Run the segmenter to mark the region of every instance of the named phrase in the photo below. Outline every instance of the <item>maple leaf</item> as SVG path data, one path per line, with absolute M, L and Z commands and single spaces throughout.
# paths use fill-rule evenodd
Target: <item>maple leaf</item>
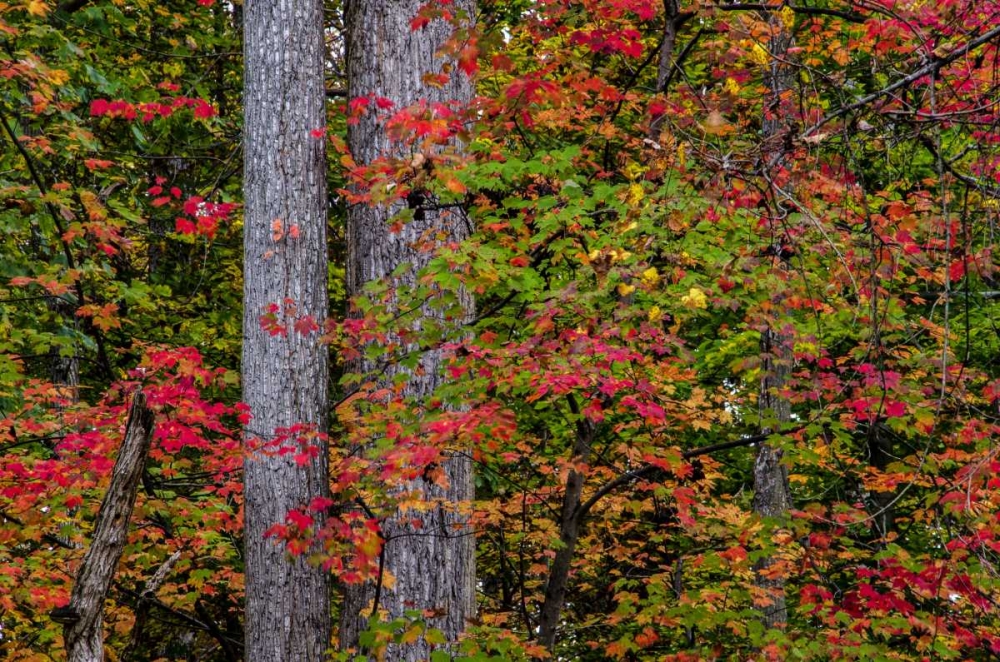
M 175 230 L 179 233 L 189 235 L 195 233 L 196 227 L 194 223 L 188 219 L 181 217 L 177 217 L 175 220 Z
M 703 291 L 697 288 L 690 288 L 688 293 L 681 298 L 681 302 L 685 307 L 695 309 L 706 309 L 708 304 L 707 298 Z
M 471 78 L 478 70 L 478 49 L 474 40 L 464 46 L 459 53 L 458 58 L 458 68 Z
M 293 327 L 299 334 L 308 335 L 319 330 L 319 326 L 311 316 L 307 316 L 299 318 L 295 321 Z
M 194 116 L 198 118 L 205 119 L 215 116 L 217 113 L 214 107 L 209 104 L 204 100 L 198 99 L 194 108 Z
M 886 416 L 892 418 L 905 416 L 906 412 L 906 407 L 904 403 L 894 400 L 886 401 L 885 410 Z
M 110 167 L 114 165 L 113 161 L 97 159 L 86 159 L 84 162 L 85 167 L 86 167 L 90 170 L 94 170 L 105 169 Z
M 104 99 L 96 99 L 91 102 L 90 111 L 91 116 L 100 116 L 105 114 L 108 112 L 110 105 L 108 101 Z
M 48 3 L 43 0 L 28 0 L 25 4 L 27 12 L 31 15 L 42 17 L 46 16 L 50 10 Z

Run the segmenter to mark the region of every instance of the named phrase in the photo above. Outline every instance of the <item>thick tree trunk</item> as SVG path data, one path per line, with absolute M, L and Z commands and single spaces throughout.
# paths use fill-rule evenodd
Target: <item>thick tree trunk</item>
M 322 0 L 248 0 L 245 5 L 245 90 L 244 163 L 245 175 L 243 396 L 253 418 L 244 431 L 248 448 L 245 463 L 246 607 L 245 654 L 250 662 L 312 662 L 322 659 L 331 642 L 330 591 L 328 574 L 302 557 L 291 557 L 282 545 L 264 535 L 273 524 L 284 523 L 287 513 L 329 493 L 326 444 L 307 431 L 327 431 L 328 355 L 318 333 L 295 323 L 308 317 L 321 326 L 327 315 L 326 180 L 324 141 L 310 133 L 325 126 L 323 7 Z M 276 445 L 301 450 L 300 442 L 320 446 L 320 450 L 300 465 L 303 453 L 276 453 Z M 295 425 L 307 433 L 285 440 L 283 432 Z M 261 319 L 272 305 L 273 328 L 264 329 Z
M 439 504 L 420 513 L 420 527 L 413 526 L 414 513 L 388 518 L 382 527 L 385 543 L 384 570 L 395 579 L 393 586 L 382 586 L 375 606 L 375 586 L 347 586 L 340 628 L 341 648 L 354 648 L 374 608 L 384 610 L 394 619 L 411 610 L 433 610 L 437 615 L 428 622 L 454 642 L 474 613 L 474 538 L 459 507 L 473 499 L 471 462 L 463 455 L 454 455 L 444 463 L 449 485 L 447 490 L 418 479 L 406 489 L 420 491 L 423 499 Z M 425 85 L 425 74 L 441 72 L 446 60 L 434 54 L 452 34 L 454 27 L 439 20 L 413 31 L 410 23 L 424 2 L 420 0 L 353 0 L 346 6 L 348 99 L 373 96 L 389 99 L 396 111 L 420 102 L 468 105 L 472 95 L 472 82 L 451 63 L 451 77 L 442 87 Z M 464 240 L 468 233 L 468 222 L 460 208 L 436 209 L 431 201 L 412 196 L 415 217 L 398 232 L 391 232 L 389 221 L 404 204 L 354 205 L 348 212 L 347 288 L 350 296 L 358 295 L 366 283 L 387 279 L 400 265 L 411 265 L 404 274 L 393 277 L 395 287 L 414 284 L 416 273 L 427 265 L 437 244 Z M 348 128 L 348 143 L 356 163 L 364 166 L 379 158 L 404 156 L 384 131 L 384 121 L 376 118 L 374 109 Z M 434 349 L 422 352 L 419 369 L 409 372 L 403 397 L 425 398 L 440 384 L 441 353 Z M 431 650 L 424 641 L 389 650 L 389 660 L 427 660 Z M 457 0 L 447 8 L 458 16 L 474 17 L 474 0 Z M 425 305 L 411 326 L 419 331 L 422 319 L 441 318 L 442 312 Z M 466 292 L 456 292 L 466 317 L 472 314 L 472 301 Z M 375 365 L 366 361 L 355 368 L 375 378 Z M 390 379 L 402 369 L 391 368 L 376 378 Z
M 96 521 L 92 540 L 78 571 L 68 606 L 55 610 L 50 614 L 53 619 L 64 624 L 64 641 L 68 662 L 100 662 L 104 660 L 103 614 L 104 602 L 126 541 L 128 527 L 135 501 L 137 488 L 153 436 L 154 414 L 146 405 L 145 396 L 140 392 L 133 397 L 124 438 L 113 472 L 111 482 L 103 500 Z

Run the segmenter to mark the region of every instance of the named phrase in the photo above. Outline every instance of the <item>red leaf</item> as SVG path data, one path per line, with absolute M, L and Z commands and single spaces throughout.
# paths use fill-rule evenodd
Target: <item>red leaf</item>
M 305 316 L 295 321 L 294 328 L 297 332 L 303 335 L 307 335 L 319 330 L 319 326 L 311 316 Z
M 353 116 L 363 114 L 369 106 L 371 99 L 368 97 L 357 97 L 350 100 L 348 106 L 349 113 Z
M 84 162 L 85 166 L 90 170 L 95 170 L 102 169 L 110 167 L 114 165 L 114 161 L 95 159 L 86 159 Z
M 905 416 L 906 412 L 906 407 L 904 403 L 891 400 L 886 403 L 885 412 L 886 416 L 892 418 Z
M 191 220 L 179 217 L 175 219 L 175 230 L 182 234 L 194 234 L 196 230 L 196 226 Z
M 303 512 L 296 510 L 289 512 L 286 517 L 286 521 L 292 524 L 302 530 L 309 528 L 314 523 L 314 519 L 309 515 Z
M 956 282 L 962 279 L 966 273 L 965 262 L 963 259 L 959 259 L 952 262 L 949 267 L 949 277 L 952 282 Z
M 467 76 L 472 77 L 478 70 L 478 49 L 474 41 L 471 41 L 462 48 L 458 56 L 458 66 Z
M 101 99 L 97 99 L 91 102 L 90 111 L 91 116 L 101 116 L 107 113 L 109 109 L 109 104 L 107 100 Z
M 199 196 L 192 196 L 184 203 L 183 207 L 184 213 L 193 216 L 197 215 L 201 208 L 203 202 L 203 198 Z
M 215 109 L 209 104 L 203 100 L 198 99 L 194 111 L 194 117 L 205 119 L 213 117 L 216 113 Z

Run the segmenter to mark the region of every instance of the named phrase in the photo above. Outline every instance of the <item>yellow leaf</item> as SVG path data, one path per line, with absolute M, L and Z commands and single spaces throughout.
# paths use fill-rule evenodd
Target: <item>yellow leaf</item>
M 760 65 L 767 65 L 770 61 L 771 57 L 769 52 L 759 43 L 755 43 L 752 48 L 749 56 L 752 61 Z
M 629 180 L 634 181 L 642 176 L 647 169 L 635 162 L 630 162 L 625 166 L 624 171 L 626 176 Z
M 49 8 L 47 4 L 44 0 L 28 0 L 25 4 L 27 12 L 32 15 L 42 17 L 46 16 L 49 11 Z
M 414 624 L 401 636 L 400 643 L 403 644 L 408 644 L 416 642 L 419 639 L 422 632 L 422 626 L 418 624 Z
M 782 23 L 786 30 L 790 31 L 794 28 L 795 22 L 795 13 L 793 9 L 786 4 L 779 12 L 779 16 Z
M 47 78 L 50 83 L 55 86 L 63 86 L 69 79 L 69 74 L 63 70 L 53 69 L 48 71 Z
M 617 291 L 620 296 L 625 297 L 629 295 L 635 291 L 636 287 L 632 285 L 624 283 L 620 283 L 617 287 Z
M 628 259 L 632 254 L 628 251 L 619 251 L 614 249 L 610 249 L 609 253 L 612 263 L 614 263 Z
M 643 283 L 651 286 L 657 284 L 660 278 L 656 267 L 650 267 L 642 272 L 641 278 Z
M 648 312 L 647 317 L 650 322 L 655 322 L 662 317 L 662 312 L 659 307 L 654 305 Z
M 642 186 L 636 182 L 629 185 L 626 201 L 630 206 L 635 206 L 644 199 L 644 192 Z
M 689 308 L 702 309 L 707 308 L 707 298 L 703 291 L 696 288 L 691 288 L 688 294 L 682 297 L 681 301 L 683 305 Z

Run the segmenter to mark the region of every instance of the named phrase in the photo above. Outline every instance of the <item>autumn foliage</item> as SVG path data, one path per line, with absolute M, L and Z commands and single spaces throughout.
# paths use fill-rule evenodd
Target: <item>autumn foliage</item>
M 998 117 L 1000 2 L 871 0 L 757 4 L 615 0 L 491 0 L 469 31 L 442 2 L 430 2 L 410 23 L 415 35 L 432 20 L 455 24 L 438 76 L 474 76 L 478 97 L 471 108 L 429 103 L 401 109 L 379 96 L 339 99 L 340 81 L 331 80 L 329 118 L 309 139 L 330 141 L 332 320 L 299 317 L 294 299 L 272 302 L 259 321 L 272 334 L 324 334 L 339 382 L 331 398 L 331 498 L 306 503 L 268 533 L 291 554 L 304 554 L 345 582 L 395 580 L 381 570 L 381 522 L 392 513 L 442 507 L 405 492 L 413 480 L 442 484 L 441 460 L 465 452 L 476 464 L 476 501 L 464 505 L 476 529 L 479 617 L 459 651 L 441 646 L 439 659 L 712 660 L 988 660 L 1000 658 L 1000 384 L 996 239 L 1000 169 Z M 121 439 L 129 394 L 141 386 L 157 416 L 156 432 L 124 556 L 106 605 L 107 648 L 135 659 L 240 659 L 242 585 L 241 468 L 244 452 L 308 456 L 322 446 L 310 426 L 292 427 L 266 448 L 243 442 L 240 431 L 254 415 L 238 402 L 240 329 L 239 4 L 204 2 L 31 2 L 0 3 L 0 639 L 11 660 L 58 658 L 62 643 L 48 611 L 65 604 Z M 394 205 L 397 230 L 429 206 L 465 205 L 475 230 L 461 245 L 425 238 L 432 265 L 403 287 L 374 282 L 354 301 L 344 301 L 342 225 L 347 205 Z M 763 442 L 779 449 L 794 505 L 784 518 L 762 518 L 753 511 L 755 453 Z M 361 168 L 344 145 L 345 126 L 370 113 L 385 124 L 397 153 Z M 432 346 L 448 352 L 445 386 L 417 402 L 398 397 L 407 373 Z M 380 623 L 376 607 L 366 655 L 416 636 L 438 641 L 418 608 L 406 622 Z M 788 422 L 759 407 L 762 380 L 777 360 L 789 373 L 778 394 L 793 412 Z M 448 322 L 460 287 L 476 295 L 476 317 L 458 329 Z M 330 75 L 340 71 L 341 2 L 330 10 Z M 785 623 L 766 629 L 759 618 L 778 590 L 788 603 Z M 275 249 L 299 236 L 293 221 L 272 226 Z M 353 373 L 360 357 L 376 362 L 391 379 Z M 545 612 L 556 612 L 554 645 L 539 639 Z M 143 587 L 165 566 L 166 577 L 151 595 Z M 568 563 L 561 595 L 553 594 L 561 561 Z M 770 329 L 783 346 L 761 349 Z M 444 314 L 418 318 L 428 305 Z

